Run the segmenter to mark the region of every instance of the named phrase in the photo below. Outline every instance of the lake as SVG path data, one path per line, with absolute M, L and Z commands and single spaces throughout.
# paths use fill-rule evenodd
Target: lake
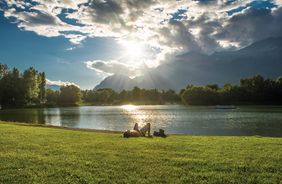
M 160 128 L 165 129 L 166 133 L 173 134 L 209 135 L 232 135 L 236 136 L 245 135 L 252 135 L 271 136 L 282 137 L 282 107 L 268 106 L 245 106 L 234 109 L 218 109 L 212 106 L 192 106 L 170 105 L 148 105 L 140 106 L 127 105 L 123 106 L 90 106 L 74 107 L 52 108 L 30 109 L 22 109 L 0 110 L 0 120 L 21 122 L 34 123 L 67 127 L 76 128 L 80 128 L 121 131 L 132 128 L 135 123 L 144 124 L 148 122 L 152 124 L 152 129 L 157 130 Z

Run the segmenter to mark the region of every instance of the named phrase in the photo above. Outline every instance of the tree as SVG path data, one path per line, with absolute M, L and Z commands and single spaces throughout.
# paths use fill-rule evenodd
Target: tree
M 40 80 L 39 87 L 39 99 L 40 103 L 45 103 L 46 101 L 46 77 L 44 72 L 40 73 L 39 74 L 39 82 Z
M 163 91 L 162 94 L 163 97 L 162 97 L 165 102 L 173 103 L 174 102 L 179 102 L 180 100 L 179 96 L 177 95 L 175 91 L 170 89 L 171 90 Z
M 3 64 L 0 63 L 0 80 L 8 73 L 8 69 L 7 65 Z
M 3 64 L 0 63 L 0 106 L 1 108 L 2 101 L 3 89 L 4 91 L 3 86 L 4 85 L 2 79 L 7 73 L 8 71 L 8 69 L 7 65 Z
M 131 100 L 136 101 L 140 101 L 141 99 L 141 92 L 140 88 L 139 88 L 135 86 L 132 91 L 132 97 L 133 99 Z
M 128 91 L 124 90 L 122 91 L 121 91 L 119 95 L 119 100 L 120 98 L 121 102 L 125 102 L 129 100 L 129 98 Z
M 277 84 L 280 86 L 282 86 L 282 76 L 279 76 L 276 80 Z
M 206 85 L 206 87 L 214 90 L 218 90 L 219 88 L 220 87 L 216 84 L 210 84 Z
M 65 86 L 61 87 L 60 91 L 59 102 L 60 104 L 65 105 L 77 105 L 81 100 L 81 95 L 80 88 L 74 85 L 67 85 L 69 86 Z
M 47 89 L 46 92 L 46 101 L 47 105 L 51 105 L 53 106 L 57 104 L 58 104 L 60 93 L 59 91 L 55 91 L 50 89 Z
M 193 86 L 195 87 L 188 88 L 182 95 L 182 99 L 185 104 L 194 105 L 215 105 L 219 103 L 219 95 L 217 91 L 212 89 L 208 87 L 204 87 L 200 86 L 201 87 Z
M 40 83 L 38 79 L 38 73 L 34 68 L 30 67 L 29 69 L 25 70 L 23 76 L 25 91 L 24 90 L 26 100 L 28 104 L 34 104 L 38 102 L 39 92 L 40 91 L 39 86 Z
M 23 90 L 23 85 L 21 75 L 18 69 L 14 68 L 12 69 L 14 70 L 6 72 L 1 79 L 0 84 L 1 82 L 1 102 L 0 102 L 3 107 L 19 107 L 24 105 L 25 104 L 24 93 L 22 92 Z
M 277 93 L 276 100 L 277 98 L 280 103 L 281 105 L 282 101 L 282 76 L 278 77 L 276 81 L 277 87 Z

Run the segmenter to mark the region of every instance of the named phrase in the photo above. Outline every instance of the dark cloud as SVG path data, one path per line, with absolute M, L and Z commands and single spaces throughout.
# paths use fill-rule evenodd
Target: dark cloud
M 97 72 L 101 72 L 109 74 L 121 74 L 131 76 L 135 76 L 136 74 L 134 70 L 130 68 L 130 66 L 124 64 L 116 61 L 105 61 L 98 60 L 94 61 L 89 61 L 85 62 L 86 66 L 90 69 L 93 69 L 99 71 Z
M 138 17 L 143 15 L 144 11 L 145 10 L 151 6 L 157 3 L 155 0 L 126 0 L 125 3 L 127 7 L 130 11 L 129 10 L 130 14 L 130 20 L 135 21 Z
M 159 33 L 163 39 L 160 40 L 160 42 L 168 46 L 175 47 L 182 47 L 183 49 L 184 50 L 201 52 L 201 49 L 198 44 L 194 36 L 190 33 L 188 28 L 187 27 L 183 22 L 175 21 L 170 21 L 167 27 L 165 27 L 159 30 Z
M 111 0 L 92 0 L 86 5 L 85 6 L 85 10 L 84 12 L 91 16 L 92 16 L 93 22 L 95 22 L 107 24 L 115 23 L 124 24 L 122 18 L 120 17 L 123 12 L 123 8 L 121 6 L 117 1 Z
M 223 39 L 230 40 L 238 42 L 243 46 L 244 46 L 253 42 L 264 39 L 268 37 L 275 37 L 282 36 L 282 7 L 273 10 L 269 9 L 259 9 L 250 7 L 242 12 L 234 15 L 228 20 L 226 25 L 214 37 L 218 39 Z
M 219 20 L 210 18 L 209 15 L 204 13 L 196 19 L 192 20 L 187 20 L 187 28 L 191 27 L 195 27 L 199 29 L 199 33 L 195 36 L 197 36 L 197 42 L 202 51 L 206 53 L 210 53 L 216 50 L 220 49 L 220 47 L 217 41 L 213 36 L 212 34 L 217 31 L 222 29 L 222 22 Z
M 198 2 L 200 4 L 212 4 L 217 3 L 217 0 L 192 0 Z
M 57 19 L 53 16 L 49 14 L 41 12 L 35 12 L 31 13 L 23 13 L 22 16 L 23 16 L 25 21 L 29 23 L 31 23 L 35 25 L 54 25 L 58 24 Z

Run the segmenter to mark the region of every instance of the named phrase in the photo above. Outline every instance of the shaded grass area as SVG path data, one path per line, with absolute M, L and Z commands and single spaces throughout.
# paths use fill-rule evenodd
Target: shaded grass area
M 119 133 L 112 133 L 77 131 L 61 129 L 16 125 L 8 123 L 0 123 L 0 183 L 282 183 L 282 138 L 252 137 L 226 137 L 175 135 L 165 138 L 134 138 L 126 139 Z

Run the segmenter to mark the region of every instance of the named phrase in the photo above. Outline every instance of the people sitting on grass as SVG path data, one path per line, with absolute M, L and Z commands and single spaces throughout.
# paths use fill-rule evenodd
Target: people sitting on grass
M 152 124 L 148 123 L 140 129 L 139 130 L 138 123 L 135 123 L 133 130 L 126 130 L 123 135 L 125 138 L 134 137 L 145 137 L 147 132 L 148 132 L 148 137 L 152 137 L 150 133 L 151 129 L 151 125 Z M 163 129 L 159 129 L 159 132 L 156 131 L 155 130 L 153 135 L 159 137 L 166 137 L 167 135 L 165 134 Z

